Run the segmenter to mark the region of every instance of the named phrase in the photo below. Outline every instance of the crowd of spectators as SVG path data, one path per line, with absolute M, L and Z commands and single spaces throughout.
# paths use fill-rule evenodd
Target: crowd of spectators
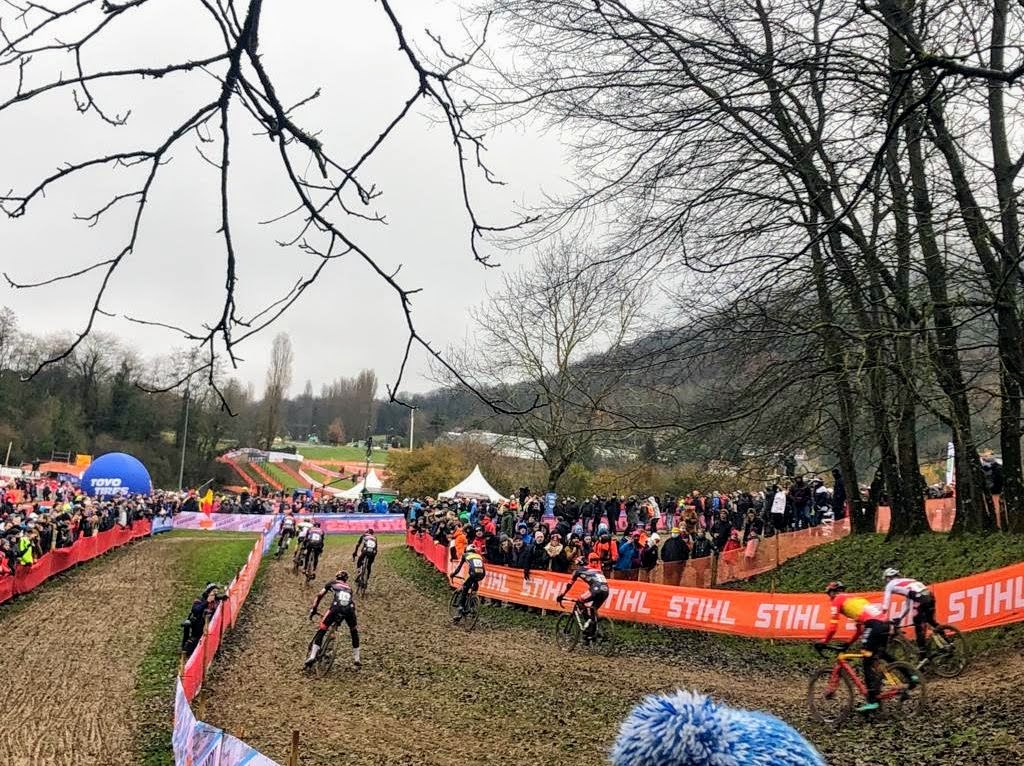
M 581 501 L 571 497 L 556 501 L 550 515 L 545 514 L 544 497 L 525 493 L 506 503 L 474 499 L 404 502 L 410 527 L 448 547 L 453 560 L 460 558 L 467 546 L 474 546 L 483 557 L 494 564 L 522 570 L 526 579 L 535 571 L 567 572 L 596 551 L 607 577 L 679 585 L 688 565 L 698 588 L 712 584 L 712 563 L 720 559 L 729 578 L 752 564 L 761 540 L 779 533 L 828 525 L 844 513 L 845 498 L 841 491 L 824 489 L 823 482 L 795 479 L 785 490 L 774 484 L 761 492 L 694 492 L 685 497 L 592 496 Z
M 107 500 L 98 500 L 84 496 L 80 489 L 69 482 L 61 482 L 50 479 L 27 479 L 17 478 L 0 483 L 0 577 L 11 576 L 21 567 L 29 567 L 54 550 L 68 548 L 81 538 L 95 535 L 118 526 L 130 528 L 137 520 L 173 515 L 194 499 L 194 493 L 156 492 L 149 496 L 118 497 Z

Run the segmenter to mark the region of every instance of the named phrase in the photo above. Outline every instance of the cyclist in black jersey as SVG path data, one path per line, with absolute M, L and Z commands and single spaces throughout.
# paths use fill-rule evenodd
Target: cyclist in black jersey
M 467 546 L 456 568 L 452 574 L 453 579 L 458 576 L 464 565 L 467 569 L 467 575 L 460 590 L 459 607 L 459 615 L 452 619 L 458 623 L 465 614 L 465 606 L 469 594 L 477 591 L 480 583 L 486 575 L 484 560 L 473 546 Z
M 582 580 L 588 587 L 589 591 L 587 595 L 577 600 L 580 606 L 587 609 L 588 618 L 584 626 L 584 638 L 587 642 L 592 639 L 596 633 L 597 627 L 598 611 L 609 596 L 609 589 L 607 580 L 601 569 L 601 560 L 598 554 L 592 553 L 589 558 L 589 566 L 581 562 L 563 591 L 556 600 L 560 607 L 565 596 L 571 589 L 577 580 Z
M 372 571 L 372 567 L 378 548 L 378 542 L 375 536 L 373 528 L 368 528 L 366 533 L 360 536 L 352 556 L 353 561 L 356 561 L 356 567 L 358 571 L 365 559 L 366 565 L 366 573 L 368 581 Z
M 315 661 L 325 635 L 332 626 L 345 622 L 349 626 L 353 651 L 353 661 L 357 670 L 361 665 L 360 644 L 355 607 L 352 591 L 348 583 L 348 571 L 341 570 L 336 574 L 335 578 L 326 584 L 316 596 L 309 613 L 309 620 L 319 614 L 318 609 L 320 602 L 326 595 L 331 594 L 332 602 L 328 612 L 323 617 L 309 647 L 309 654 L 305 662 L 305 667 L 309 668 Z

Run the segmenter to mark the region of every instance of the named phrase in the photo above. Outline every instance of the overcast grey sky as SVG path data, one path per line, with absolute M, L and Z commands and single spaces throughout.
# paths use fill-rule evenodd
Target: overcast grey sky
M 364 179 L 384 192 L 378 203 L 389 225 L 352 224 L 350 231 L 386 268 L 401 266 L 405 286 L 423 288 L 413 304 L 419 330 L 439 348 L 463 342 L 470 331 L 467 311 L 502 275 L 474 264 L 468 246 L 468 221 L 461 202 L 450 136 L 421 113 L 404 124 L 369 164 Z M 296 102 L 321 86 L 322 97 L 297 113 L 297 123 L 320 136 L 338 158 L 349 163 L 360 155 L 413 91 L 416 83 L 379 5 L 371 0 L 266 0 L 260 48 L 284 102 Z M 181 144 L 157 178 L 137 249 L 118 272 L 103 309 L 194 328 L 218 316 L 224 279 L 224 249 L 217 234 L 219 173 L 201 160 L 190 141 Z M 310 378 L 315 386 L 371 366 L 385 382 L 394 378 L 405 342 L 404 321 L 393 292 L 360 261 L 347 257 L 328 266 L 321 281 L 273 327 L 245 344 L 237 376 L 261 389 L 273 334 L 288 331 L 295 349 L 293 394 Z M 129 89 L 96 87 L 95 92 L 109 112 L 133 111 L 127 127 L 114 129 L 76 111 L 70 91 L 0 113 L 0 189 L 25 189 L 63 162 L 118 148 L 150 146 L 220 86 L 211 77 L 197 74 L 144 82 Z M 128 171 L 83 176 L 55 190 L 18 220 L 0 219 L 0 266 L 16 280 L 37 280 L 108 257 L 122 245 L 133 204 L 121 205 L 92 229 L 71 214 L 92 212 L 128 187 Z M 274 299 L 316 264 L 313 257 L 274 244 L 296 227 L 264 228 L 255 222 L 276 216 L 295 204 L 268 139 L 252 134 L 252 123 L 234 133 L 232 172 L 233 225 L 240 257 L 240 308 L 248 315 Z M 214 50 L 217 41 L 196 0 L 149 3 L 86 51 L 86 64 L 117 66 L 165 64 Z M 524 124 L 505 128 L 488 139 L 490 165 L 507 187 L 474 184 L 480 212 L 497 224 L 514 220 L 512 208 L 563 188 L 569 167 L 557 138 Z M 34 290 L 1 289 L 0 302 L 15 309 L 25 329 L 41 334 L 78 330 L 84 324 L 99 276 Z M 449 1 L 395 0 L 406 29 L 426 46 L 425 24 L 454 44 L 464 38 L 458 4 Z M 147 357 L 185 344 L 172 333 L 104 317 L 97 327 L 125 339 Z M 430 389 L 425 354 L 418 353 L 402 388 L 415 391 Z M 9 98 L 16 85 L 11 71 L 0 73 L 0 93 Z M 499 252 L 503 267 L 514 267 L 532 254 Z M 0 10 L 7 33 L 16 26 L 9 7 Z M 238 109 L 239 126 L 248 118 Z M 44 63 L 34 76 L 46 76 Z

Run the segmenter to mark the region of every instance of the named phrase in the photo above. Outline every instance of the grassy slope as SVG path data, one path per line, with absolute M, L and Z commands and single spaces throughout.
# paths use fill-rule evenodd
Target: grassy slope
M 365 448 L 361 447 L 296 444 L 294 444 L 299 453 L 309 460 L 316 461 L 317 459 L 347 461 L 359 462 L 365 460 Z M 374 449 L 372 454 L 371 463 L 387 463 L 388 451 Z
M 270 476 L 280 483 L 285 490 L 289 491 L 299 487 L 306 489 L 310 488 L 305 483 L 301 483 L 293 476 L 276 465 L 268 462 L 261 466 Z
M 137 762 L 146 766 L 168 766 L 173 763 L 171 740 L 173 717 L 174 681 L 178 668 L 182 631 L 179 623 L 186 615 L 196 595 L 208 581 L 228 583 L 243 565 L 257 535 L 233 535 L 229 538 L 217 537 L 186 539 L 175 543 L 180 549 L 177 579 L 180 583 L 179 599 L 155 632 L 138 670 L 136 693 L 138 711 L 136 748 Z M 196 532 L 183 530 L 165 533 L 170 536 L 195 537 Z M 258 575 L 253 587 L 258 589 L 262 578 Z

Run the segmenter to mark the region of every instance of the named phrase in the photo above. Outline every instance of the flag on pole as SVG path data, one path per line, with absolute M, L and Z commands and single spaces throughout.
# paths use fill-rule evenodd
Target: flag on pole
M 206 491 L 205 495 L 202 496 L 200 500 L 200 507 L 202 512 L 208 515 L 212 513 L 214 501 L 214 496 L 211 488 Z

